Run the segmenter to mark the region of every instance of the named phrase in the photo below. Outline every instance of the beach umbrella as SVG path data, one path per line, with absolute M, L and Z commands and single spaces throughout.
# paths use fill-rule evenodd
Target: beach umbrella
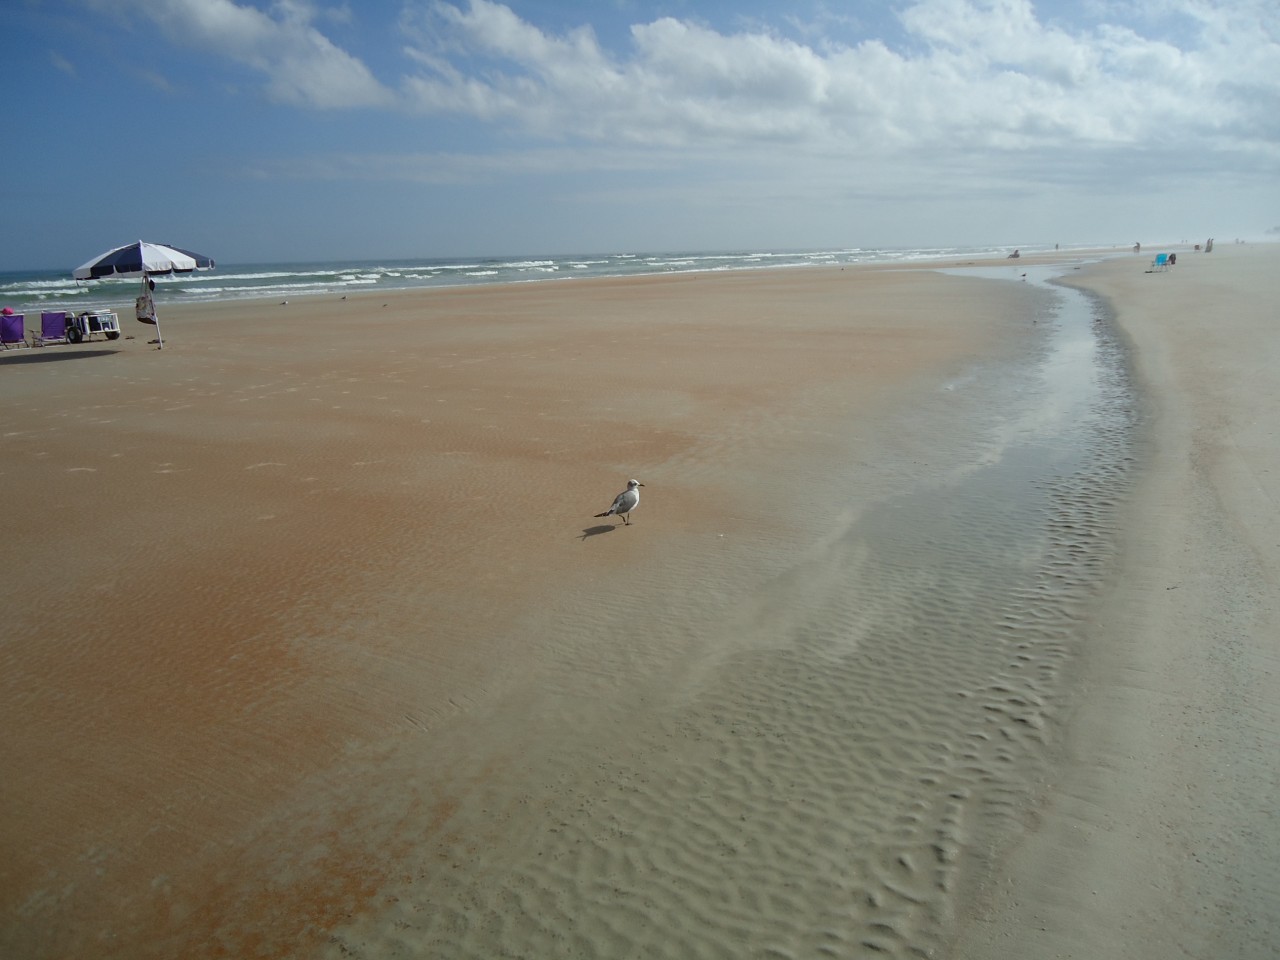
M 114 276 L 138 275 L 142 277 L 143 290 L 136 302 L 136 315 L 139 321 L 157 326 L 157 345 L 162 349 L 163 345 L 152 293 L 155 284 L 149 280 L 152 276 L 191 272 L 197 270 L 212 269 L 216 262 L 209 257 L 164 244 L 137 241 L 108 251 L 83 264 L 72 272 L 76 280 L 101 279 Z
M 137 241 L 109 251 L 83 264 L 72 273 L 76 280 L 99 279 L 117 275 L 158 275 L 189 272 L 213 268 L 216 262 L 211 258 L 165 244 Z

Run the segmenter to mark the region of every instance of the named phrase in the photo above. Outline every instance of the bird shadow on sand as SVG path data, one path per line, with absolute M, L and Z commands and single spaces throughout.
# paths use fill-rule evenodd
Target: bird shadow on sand
M 588 538 L 607 533 L 617 529 L 619 525 L 603 524 L 586 528 L 582 531 L 582 535 L 576 539 L 584 541 Z

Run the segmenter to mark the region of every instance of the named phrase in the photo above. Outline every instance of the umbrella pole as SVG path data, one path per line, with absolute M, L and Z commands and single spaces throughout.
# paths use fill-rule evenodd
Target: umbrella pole
M 143 296 L 147 297 L 151 308 L 151 318 L 156 328 L 158 349 L 163 349 L 163 341 L 160 329 L 158 315 L 158 311 L 155 306 L 154 296 L 149 282 L 149 278 L 144 271 L 142 283 Z

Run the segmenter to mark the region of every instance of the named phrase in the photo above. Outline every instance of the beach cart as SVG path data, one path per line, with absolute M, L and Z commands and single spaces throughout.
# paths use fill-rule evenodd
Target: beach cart
M 77 315 L 68 314 L 66 318 L 66 340 L 71 343 L 79 343 L 90 339 L 96 335 L 101 335 L 110 340 L 118 339 L 121 335 L 117 313 L 109 311 L 84 311 Z

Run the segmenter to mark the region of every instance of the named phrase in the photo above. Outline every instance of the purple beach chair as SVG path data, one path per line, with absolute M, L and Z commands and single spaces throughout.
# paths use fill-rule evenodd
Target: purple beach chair
M 43 346 L 49 343 L 66 342 L 66 311 L 41 312 L 41 330 L 39 335 L 32 337 L 36 346 Z
M 6 350 L 12 348 L 24 347 L 28 345 L 25 338 L 25 315 L 17 313 L 0 314 L 0 345 Z

